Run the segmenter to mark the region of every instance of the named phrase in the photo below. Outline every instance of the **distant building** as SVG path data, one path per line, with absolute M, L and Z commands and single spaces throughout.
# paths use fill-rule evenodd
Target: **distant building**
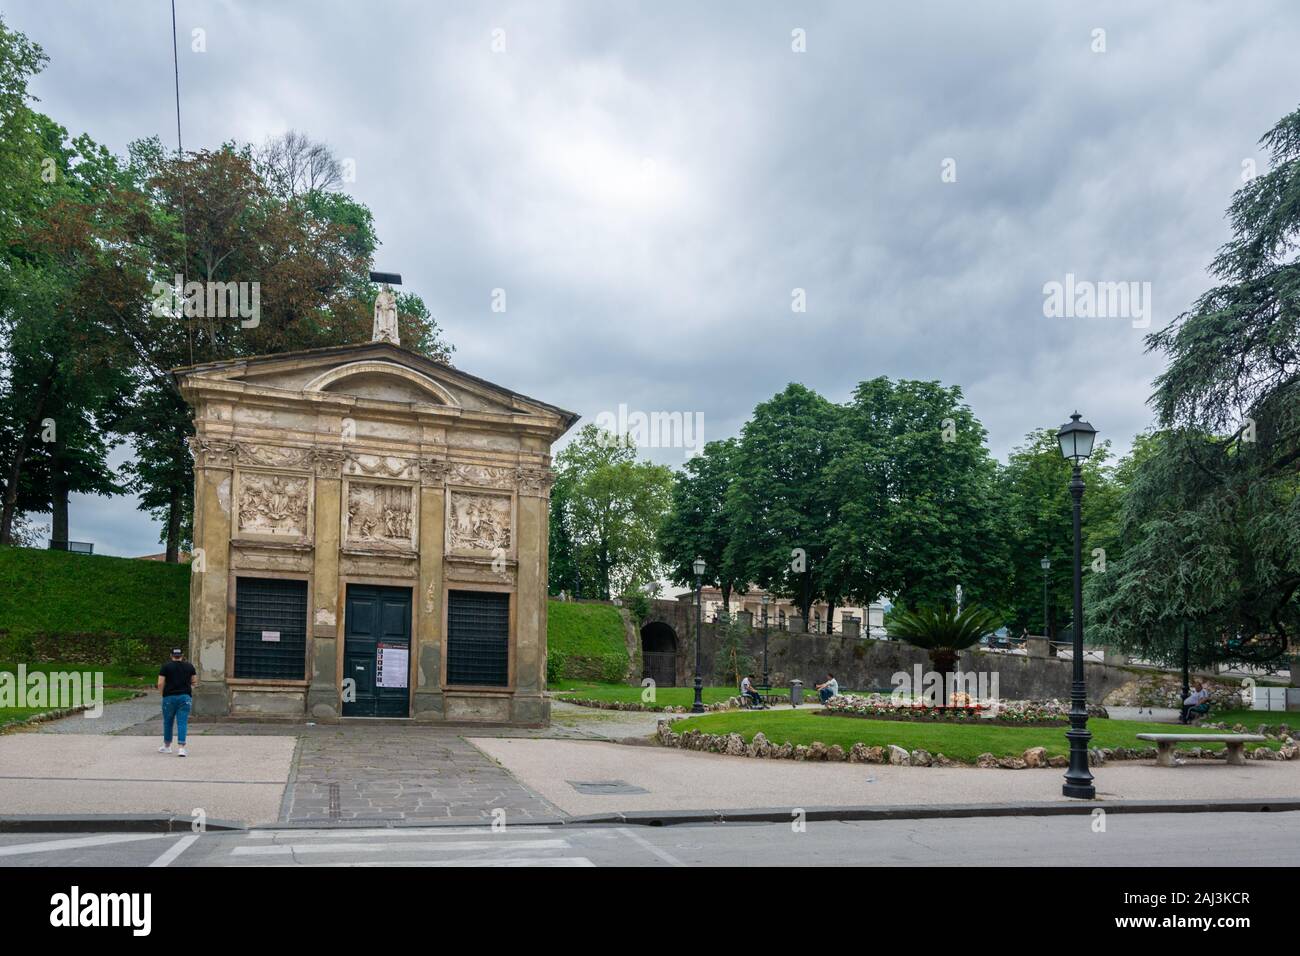
M 761 626 L 763 618 L 762 597 L 769 592 L 751 586 L 745 593 L 731 592 L 728 610 L 731 617 L 743 611 L 752 613 L 755 626 Z M 798 606 L 788 597 L 770 595 L 767 610 L 768 627 L 784 630 L 790 617 L 798 617 Z M 867 611 L 861 606 L 838 606 L 834 609 L 835 619 L 831 624 L 831 633 L 842 633 L 845 618 L 856 618 L 861 625 L 861 635 L 867 636 Z M 705 620 L 713 620 L 722 609 L 722 596 L 720 588 L 710 586 L 702 588 Z M 810 609 L 810 619 L 805 626 L 810 633 L 826 633 L 829 607 L 823 602 L 815 602 Z M 884 636 L 884 604 L 873 602 L 870 607 L 870 636 Z M 677 601 L 694 602 L 694 591 L 687 591 L 677 596 Z

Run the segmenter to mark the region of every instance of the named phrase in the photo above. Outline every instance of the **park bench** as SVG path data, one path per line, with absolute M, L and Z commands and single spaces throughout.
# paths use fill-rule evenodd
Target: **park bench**
M 759 695 L 760 700 L 764 707 L 773 707 L 779 703 L 789 703 L 790 698 L 788 690 L 784 694 L 778 693 L 771 693 L 774 688 L 770 685 L 753 684 L 754 689 Z M 738 692 L 741 700 L 741 709 L 758 709 L 753 706 L 752 701 L 741 692 Z
M 1263 742 L 1267 739 L 1264 735 L 1250 734 L 1220 734 L 1140 733 L 1135 736 L 1139 739 L 1155 742 L 1157 746 L 1157 766 L 1172 767 L 1176 765 L 1174 761 L 1174 749 L 1177 744 L 1191 742 L 1208 742 L 1225 744 L 1227 749 L 1227 763 L 1231 765 L 1245 765 L 1244 744 L 1254 742 Z

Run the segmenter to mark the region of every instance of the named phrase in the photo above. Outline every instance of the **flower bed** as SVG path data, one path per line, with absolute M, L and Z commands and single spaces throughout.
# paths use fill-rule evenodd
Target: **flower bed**
M 1068 723 L 1069 705 L 1057 700 L 1000 701 L 994 706 L 976 703 L 966 695 L 954 695 L 954 701 L 946 706 L 936 706 L 880 694 L 864 695 L 838 695 L 827 701 L 823 713 L 874 719 L 960 723 L 986 722 L 1018 726 L 1034 725 L 1060 726 Z M 1089 717 L 1107 717 L 1105 709 L 1092 705 L 1088 706 Z

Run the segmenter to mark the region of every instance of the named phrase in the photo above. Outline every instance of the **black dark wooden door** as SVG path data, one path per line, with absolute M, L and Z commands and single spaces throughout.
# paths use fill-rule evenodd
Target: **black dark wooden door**
M 344 678 L 353 680 L 351 696 L 345 682 L 342 716 L 383 717 L 409 717 L 409 659 L 411 640 L 411 592 L 409 588 L 384 587 L 369 585 L 348 585 L 345 613 Z

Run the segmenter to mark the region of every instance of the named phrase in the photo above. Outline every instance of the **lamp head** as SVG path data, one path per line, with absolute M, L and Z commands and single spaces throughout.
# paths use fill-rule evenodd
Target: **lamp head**
M 1070 421 L 1062 425 L 1057 435 L 1063 457 L 1077 464 L 1091 455 L 1097 430 L 1089 423 L 1081 420 L 1080 414 L 1076 411 L 1071 417 Z

